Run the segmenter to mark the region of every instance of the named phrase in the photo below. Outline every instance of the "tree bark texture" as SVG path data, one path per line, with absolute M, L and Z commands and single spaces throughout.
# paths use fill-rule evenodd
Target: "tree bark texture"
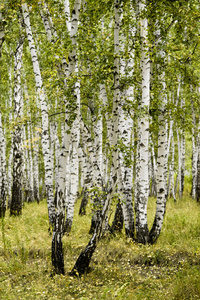
M 136 216 L 136 237 L 138 242 L 145 244 L 148 242 L 148 236 L 147 211 L 147 206 L 149 191 L 148 163 L 149 159 L 148 146 L 149 148 L 149 113 L 150 91 L 149 87 L 150 81 L 150 66 L 148 48 L 147 44 L 148 40 L 147 35 L 148 28 L 147 19 L 141 17 L 142 12 L 146 7 L 146 1 L 139 1 L 140 23 L 140 33 L 142 46 L 141 47 L 141 71 L 142 75 L 141 90 L 141 99 L 139 105 L 140 114 L 138 120 L 138 138 L 137 161 L 137 196 L 135 200 Z
M 22 132 L 20 123 L 19 123 L 21 115 L 22 103 L 21 79 L 22 54 L 23 46 L 23 38 L 20 38 L 15 54 L 14 80 L 14 117 L 16 124 L 14 129 L 13 140 L 13 176 L 12 195 L 10 207 L 10 215 L 20 215 L 22 212 L 22 165 L 23 161 L 22 142 Z
M 43 83 L 40 70 L 35 44 L 33 37 L 32 32 L 30 21 L 28 8 L 26 3 L 23 3 L 22 6 L 23 16 L 30 50 L 31 54 L 35 78 L 37 92 L 42 114 L 42 148 L 44 157 L 45 175 L 46 194 L 48 207 L 49 219 L 50 224 L 54 225 L 55 214 L 55 210 L 53 190 L 53 163 L 51 155 L 50 144 L 49 127 L 48 110 L 47 105 L 47 101 L 43 86 Z

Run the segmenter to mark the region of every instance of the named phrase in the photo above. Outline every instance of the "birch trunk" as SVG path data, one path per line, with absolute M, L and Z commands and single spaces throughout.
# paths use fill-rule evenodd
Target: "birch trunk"
M 27 39 L 28 37 L 29 48 L 31 53 L 32 61 L 34 72 L 38 97 L 40 103 L 42 118 L 42 148 L 44 157 L 45 175 L 45 181 L 47 201 L 48 206 L 49 220 L 50 224 L 54 225 L 55 215 L 55 210 L 53 190 L 53 179 L 52 160 L 50 148 L 49 125 L 48 115 L 47 102 L 43 86 L 43 83 L 40 70 L 35 44 L 33 38 L 30 21 L 28 8 L 26 3 L 23 3 L 22 6 L 23 16 L 26 29 Z
M 158 145 L 157 162 L 156 185 L 157 189 L 157 193 L 156 212 L 153 225 L 149 234 L 149 243 L 154 244 L 157 240 L 161 231 L 164 218 L 166 205 L 167 183 L 167 176 L 168 166 L 167 161 L 168 157 L 167 146 L 168 148 L 167 137 L 167 131 L 168 127 L 166 109 L 167 101 L 166 88 L 165 77 L 165 73 L 163 69 L 160 76 L 161 88 L 160 94 L 162 98 L 159 99 L 159 103 L 158 128 Z M 165 53 L 162 51 L 160 55 L 164 63 L 165 59 Z
M 5 29 L 4 20 L 3 22 L 4 17 L 2 12 L 0 12 L 0 59 L 1 57 L 3 43 L 5 39 Z
M 78 170 L 79 165 L 77 149 L 76 147 L 72 147 L 71 152 L 70 158 L 70 162 L 68 166 L 70 169 L 70 189 L 67 203 L 66 207 L 67 213 L 65 224 L 65 232 L 69 233 L 71 230 L 73 220 L 74 212 L 74 208 L 75 202 L 77 198 L 78 194 L 78 175 L 79 177 Z M 75 123 L 76 123 L 75 121 L 74 126 L 76 126 Z
M 31 129 L 29 124 L 27 125 L 28 141 L 28 161 L 29 175 L 29 179 L 28 177 L 29 183 L 29 197 L 28 201 L 30 202 L 34 202 L 34 187 L 33 166 L 32 148 L 31 142 L 32 138 Z
M 159 124 L 158 143 L 157 167 L 156 181 L 157 189 L 157 200 L 156 213 L 152 229 L 151 230 L 149 236 L 149 242 L 153 244 L 154 243 L 155 243 L 159 236 L 161 231 L 162 226 L 165 213 L 166 203 L 166 189 L 167 185 L 166 181 L 167 165 L 167 139 L 166 116 L 166 95 L 163 95 L 163 103 L 161 109 L 160 107 L 160 111 L 158 119 Z M 165 92 L 165 88 L 163 85 L 164 90 Z
M 184 129 L 181 128 L 180 131 L 180 139 L 179 144 L 180 142 L 179 155 L 180 155 L 179 162 L 180 166 L 179 164 L 179 198 L 182 198 L 184 189 L 184 185 L 185 169 L 185 134 Z M 181 96 L 181 103 L 180 108 L 183 109 L 185 103 L 184 102 L 183 98 Z M 184 123 L 184 119 L 182 117 L 182 121 L 181 124 L 183 127 Z
M 102 208 L 103 203 L 101 198 L 97 196 L 98 192 L 98 190 L 102 188 L 102 183 L 100 179 L 102 178 L 102 120 L 100 116 L 96 121 L 94 115 L 92 119 L 93 120 L 94 142 L 90 142 L 90 148 L 89 148 L 93 169 L 92 167 L 93 186 L 94 190 L 91 196 L 92 204 L 92 216 L 91 225 L 89 233 L 93 234 L 96 226 L 96 222 L 98 221 L 98 216 Z
M 197 167 L 197 178 L 196 193 L 196 198 L 197 202 L 200 202 L 200 147 L 198 147 L 198 152 Z
M 119 131 L 121 139 L 125 147 L 125 153 L 119 153 L 119 160 L 120 164 L 119 168 L 119 181 L 118 185 L 119 189 L 122 199 L 122 205 L 124 220 L 125 227 L 125 231 L 127 236 L 133 238 L 134 236 L 134 218 L 133 209 L 132 188 L 133 174 L 131 158 L 131 152 L 130 148 L 131 144 L 131 135 L 133 128 L 133 124 L 132 120 L 129 115 L 124 112 L 122 107 L 119 106 Z M 129 162 L 126 161 L 125 156 L 126 155 Z
M 7 194 L 6 189 L 7 185 L 6 170 L 6 147 L 4 134 L 2 125 L 2 121 L 1 108 L 0 109 L 0 218 L 5 217 L 6 207 L 6 198 Z
M 167 190 L 167 198 L 171 196 L 171 194 L 174 200 L 175 202 L 176 200 L 174 189 L 174 160 L 175 152 L 174 139 L 173 132 L 172 130 L 171 141 L 171 160 L 169 170 L 169 174 Z
M 177 139 L 178 155 L 178 172 L 177 177 L 176 188 L 176 192 L 178 187 L 179 194 L 178 192 L 180 199 L 182 196 L 182 189 L 181 172 L 181 168 L 182 170 L 181 163 L 182 163 L 181 159 L 182 153 L 181 149 L 181 145 L 180 132 L 178 127 L 176 131 L 177 135 Z
M 106 184 L 107 184 L 108 180 L 108 161 L 107 154 L 110 148 L 111 144 L 111 130 L 112 128 L 111 119 L 108 112 L 108 102 L 106 90 L 105 84 L 100 84 L 100 99 L 103 105 L 104 109 L 104 113 L 106 124 L 107 135 L 105 149 L 103 153 L 103 165 L 102 174 Z
M 70 136 L 69 132 L 71 129 L 68 123 L 69 115 L 68 110 L 69 112 L 68 103 L 66 103 L 66 112 L 65 131 L 62 145 L 62 149 L 60 157 L 58 180 L 56 184 L 56 188 L 55 197 L 57 205 L 57 208 L 55 222 L 52 241 L 52 263 L 55 273 L 60 274 L 64 274 L 64 261 L 62 243 L 62 237 L 64 233 L 65 225 L 65 208 L 66 186 L 66 166 L 69 154 Z M 81 5 L 81 0 L 76 0 L 73 7 L 71 23 L 72 24 L 71 29 L 70 35 L 72 43 L 72 49 L 69 55 L 69 75 L 71 76 L 75 71 L 75 67 L 77 59 L 76 49 L 77 39 L 78 22 Z M 77 97 L 76 93 L 74 93 L 74 99 L 78 98 Z M 77 105 L 77 103 L 74 104 Z
M 118 124 L 119 137 L 123 145 L 124 149 L 120 149 L 119 156 L 119 171 L 118 175 L 119 179 L 118 181 L 118 185 L 122 200 L 123 218 L 124 220 L 126 236 L 129 237 L 134 238 L 134 221 L 133 202 L 132 193 L 133 175 L 132 152 L 131 148 L 133 129 L 133 120 L 131 114 L 133 111 L 131 112 L 124 110 L 128 102 L 133 103 L 134 91 L 132 86 L 130 86 L 121 92 L 121 97 L 119 107 L 119 126 Z M 130 69 L 129 76 L 133 76 L 134 68 L 133 58 L 132 56 L 127 60 L 121 58 L 120 63 L 121 65 L 120 70 L 120 74 L 122 78 L 126 78 L 127 67 Z M 125 44 L 125 38 L 122 33 L 121 38 L 121 51 L 124 52 Z
M 95 230 L 87 246 L 82 252 L 78 258 L 71 272 L 73 276 L 84 274 L 87 270 L 89 266 L 92 256 L 102 235 L 107 215 L 110 205 L 112 197 L 115 191 L 118 180 L 117 176 L 118 168 L 118 144 L 117 146 L 118 138 L 118 115 L 119 93 L 119 56 L 118 58 L 119 52 L 119 37 L 120 15 L 119 11 L 120 9 L 120 0 L 115 0 L 114 5 L 115 22 L 114 33 L 114 47 L 115 51 L 114 66 L 114 87 L 113 110 L 113 153 L 113 166 L 112 183 L 109 191 L 105 191 L 102 186 L 102 191 L 106 198 L 101 212 L 99 216 L 97 221 Z
M 23 37 L 19 42 L 15 54 L 14 80 L 14 121 L 16 122 L 14 130 L 13 139 L 13 176 L 12 195 L 10 207 L 10 215 L 20 215 L 22 212 L 22 163 L 23 159 L 22 148 L 22 135 L 21 126 L 19 122 L 21 115 L 22 98 L 21 83 L 21 71 L 22 61 L 23 41 Z
M 23 147 L 23 191 L 24 189 L 23 198 L 23 202 L 28 202 L 29 200 L 29 193 L 30 189 L 29 178 L 30 177 L 29 172 L 30 170 L 28 166 L 29 165 L 28 150 L 28 145 L 23 145 L 26 147 Z M 25 126 L 23 126 L 23 135 L 22 139 L 23 141 L 27 141 L 26 130 Z
M 196 194 L 197 178 L 197 169 L 198 151 L 198 137 L 197 132 L 196 119 L 195 117 L 194 106 L 192 102 L 192 111 L 193 119 L 192 136 L 192 190 L 191 195 L 192 193 L 192 198 L 194 199 L 196 198 Z
M 154 145 L 151 139 L 151 157 L 152 171 L 151 182 L 152 180 L 151 185 L 151 195 L 155 197 L 156 197 L 157 193 L 156 179 L 157 169 L 156 160 L 154 148 Z
M 11 188 L 12 190 L 12 169 L 13 151 L 13 146 L 12 135 L 11 138 L 11 143 L 9 155 L 8 161 L 7 178 L 7 186 L 8 204 L 8 209 L 10 209 L 10 206 L 12 193 Z M 13 121 L 12 104 L 12 96 L 11 79 L 12 75 L 11 73 L 11 69 L 9 69 L 9 83 L 10 87 L 9 92 L 9 103 L 8 105 L 10 113 L 9 116 L 9 122 L 11 125 L 12 119 Z
M 39 148 L 38 144 L 39 140 L 39 134 L 37 130 L 36 129 L 35 136 L 35 140 L 33 150 L 33 172 L 34 190 L 34 199 L 39 205 L 40 200 L 39 193 Z
M 92 236 L 92 237 L 86 247 L 81 253 L 76 261 L 75 265 L 70 273 L 71 276 L 76 276 L 84 274 L 88 270 L 91 259 L 94 252 L 95 251 L 99 241 L 101 239 L 106 219 L 107 214 L 109 209 L 111 200 L 113 195 L 113 191 L 111 188 L 107 194 L 107 198 L 105 202 L 101 212 L 99 216 L 99 218 L 96 224 L 96 227 Z M 115 188 L 116 186 L 117 185 L 113 186 Z
M 170 195 L 171 187 L 171 182 L 173 181 L 172 185 L 174 186 L 174 151 L 174 146 L 173 129 L 173 120 L 170 121 L 169 134 L 168 138 L 167 155 L 167 160 L 169 163 L 169 171 L 167 187 L 166 198 L 167 200 Z M 170 155 L 170 151 L 171 151 L 171 161 L 168 159 Z M 171 148 L 173 150 L 170 150 Z
M 80 134 L 80 118 L 81 120 L 80 111 L 80 83 L 78 80 L 75 85 L 76 96 L 77 106 L 75 113 L 76 113 L 76 118 L 73 124 L 71 135 L 72 155 L 70 161 L 70 175 L 71 183 L 69 197 L 67 205 L 67 215 L 65 223 L 65 231 L 70 233 L 71 229 L 73 220 L 74 212 L 74 208 L 75 202 L 78 196 L 79 174 L 79 157 L 78 150 L 79 152 Z
M 148 237 L 147 210 L 147 206 L 149 191 L 148 168 L 149 152 L 148 154 L 149 140 L 149 113 L 150 91 L 149 87 L 150 81 L 150 63 L 147 42 L 148 38 L 147 37 L 148 26 L 146 17 L 145 19 L 140 17 L 140 31 L 142 47 L 141 50 L 141 65 L 142 81 L 141 86 L 142 94 L 140 103 L 139 108 L 140 114 L 138 118 L 138 141 L 137 164 L 137 198 L 135 199 L 136 217 L 136 224 L 137 242 L 145 244 L 148 242 Z M 139 1 L 139 10 L 140 14 L 145 10 L 146 6 L 146 1 Z
M 197 158 L 196 175 L 196 198 L 197 202 L 200 202 L 200 120 L 199 123 L 198 127 L 197 144 Z

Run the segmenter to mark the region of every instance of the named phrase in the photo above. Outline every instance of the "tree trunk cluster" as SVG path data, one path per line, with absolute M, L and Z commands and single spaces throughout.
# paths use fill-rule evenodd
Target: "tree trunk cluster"
M 200 202 L 200 137 L 198 96 L 199 94 L 197 72 L 192 73 L 192 61 L 186 64 L 183 72 L 182 61 L 189 61 L 188 57 L 196 55 L 194 51 L 199 51 L 197 38 L 191 35 L 191 23 L 187 16 L 183 40 L 179 34 L 180 30 L 175 11 L 170 13 L 165 4 L 142 1 L 104 1 L 65 0 L 58 3 L 41 1 L 33 5 L 23 2 L 18 12 L 13 11 L 13 22 L 5 16 L 9 11 L 6 3 L 0 14 L 0 51 L 2 86 L 7 82 L 6 91 L 2 90 L 2 101 L 0 105 L 0 217 L 3 218 L 8 207 L 11 215 L 21 215 L 24 202 L 39 202 L 45 197 L 47 202 L 50 231 L 52 231 L 52 264 L 55 273 L 61 274 L 65 273 L 62 239 L 64 234 L 69 234 L 73 225 L 74 206 L 78 197 L 82 197 L 79 216 L 86 214 L 90 202 L 92 213 L 90 232 L 91 239 L 78 258 L 70 274 L 80 275 L 86 272 L 99 241 L 108 229 L 111 233 L 125 229 L 126 236 L 141 244 L 155 243 L 160 236 L 166 210 L 167 198 L 172 197 L 175 201 L 183 197 L 185 183 L 187 151 L 191 148 L 191 172 L 192 183 L 191 196 Z M 152 229 L 148 225 L 148 201 L 151 196 L 156 198 L 156 209 Z M 116 206 L 111 226 L 108 217 L 112 205 Z M 5 20 L 14 33 L 6 36 Z M 184 46 L 191 37 L 191 45 L 186 50 Z M 180 13 L 188 10 L 184 3 Z M 174 3 L 178 12 L 180 3 Z M 176 39 L 181 39 L 177 45 Z M 187 76 L 191 78 L 188 83 Z

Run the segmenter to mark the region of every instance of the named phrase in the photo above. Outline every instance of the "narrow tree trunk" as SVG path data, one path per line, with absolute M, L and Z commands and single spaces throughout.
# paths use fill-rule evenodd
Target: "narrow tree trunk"
M 39 134 L 36 128 L 35 136 L 35 140 L 33 150 L 33 174 L 34 192 L 34 199 L 39 205 L 40 200 L 39 191 L 39 148 L 38 144 L 39 140 Z
M 122 231 L 123 227 L 124 220 L 123 215 L 122 205 L 120 201 L 120 200 L 119 198 L 116 206 L 116 208 L 113 222 L 112 223 L 112 227 L 111 225 L 110 231 L 111 233 L 120 232 Z
M 12 193 L 11 188 L 12 190 L 12 169 L 13 151 L 13 146 L 12 135 L 11 138 L 11 143 L 9 153 L 8 163 L 7 174 L 7 189 L 8 203 L 7 208 L 10 209 L 11 197 Z M 11 125 L 12 119 L 13 121 L 12 104 L 12 87 L 11 83 L 12 77 L 11 69 L 9 69 L 9 87 L 10 85 L 9 92 L 9 101 L 8 105 L 10 113 L 9 114 L 9 122 Z
M 1 57 L 3 43 L 5 39 L 5 22 L 3 21 L 4 17 L 3 13 L 2 12 L 1 10 L 0 15 L 0 59 Z
M 196 173 L 197 171 L 196 176 L 196 198 L 197 202 L 200 202 L 200 124 L 198 127 L 197 145 L 197 160 Z
M 74 212 L 74 208 L 75 202 L 77 198 L 78 194 L 78 154 L 76 149 L 73 149 L 76 147 L 72 147 L 72 152 L 70 158 L 70 174 L 71 182 L 70 191 L 67 203 L 67 214 L 65 224 L 65 232 L 69 233 L 71 230 L 73 220 Z
M 2 124 L 1 107 L 0 110 L 0 218 L 5 217 L 6 207 L 6 199 L 7 193 L 6 189 L 7 185 L 6 170 L 6 147 L 4 134 Z
M 23 41 L 23 37 L 19 42 L 16 50 L 15 57 L 14 80 L 14 117 L 17 123 L 14 130 L 13 139 L 13 177 L 12 196 L 10 208 L 10 215 L 20 215 L 22 212 L 22 163 L 23 159 L 22 148 L 22 135 L 21 126 L 19 123 L 21 115 L 22 96 L 21 87 L 21 69 L 22 61 Z
M 90 143 L 90 154 L 92 162 L 93 168 L 93 175 L 92 173 L 93 184 L 97 189 L 101 189 L 102 183 L 99 179 L 102 178 L 102 121 L 101 117 L 96 121 L 94 117 L 93 118 L 94 143 Z M 96 225 L 97 220 L 98 222 L 98 214 L 100 213 L 103 203 L 101 198 L 96 195 L 99 193 L 95 189 L 91 198 L 93 207 L 92 211 L 93 215 L 92 216 L 91 225 L 89 233 L 91 234 L 94 232 Z
M 158 109 L 159 113 L 158 118 L 158 143 L 157 164 L 156 185 L 157 189 L 157 193 L 156 212 L 153 224 L 149 234 L 149 243 L 154 244 L 157 240 L 161 231 L 164 218 L 166 205 L 167 183 L 167 168 L 168 166 L 167 161 L 168 157 L 167 146 L 168 146 L 167 139 L 167 131 L 168 127 L 166 110 L 167 100 L 166 88 L 165 79 L 165 73 L 163 70 L 160 76 L 161 86 L 160 96 L 161 94 L 160 104 Z M 160 53 L 161 58 L 165 61 L 165 54 L 162 50 Z
M 28 158 L 29 158 L 28 162 L 29 174 L 29 179 L 28 177 L 29 183 L 29 197 L 28 201 L 30 202 L 34 202 L 34 187 L 33 166 L 32 148 L 31 142 L 32 138 L 31 129 L 29 124 L 27 125 L 28 139 Z
M 79 215 L 82 215 L 80 216 L 86 215 L 86 209 L 88 202 L 88 195 L 89 197 L 87 189 L 88 188 L 84 188 L 83 191 L 83 195 L 81 203 L 79 210 Z
M 198 155 L 197 166 L 197 178 L 196 193 L 196 198 L 197 202 L 200 202 L 200 151 L 198 151 Z
M 151 139 L 151 153 L 152 151 L 151 160 L 152 168 L 151 185 L 151 195 L 155 197 L 156 197 L 157 193 L 156 177 L 157 171 L 156 158 L 155 156 L 154 145 Z
M 154 243 L 155 243 L 159 236 L 161 231 L 162 226 L 165 213 L 166 203 L 166 183 L 167 161 L 167 139 L 166 120 L 166 116 L 165 112 L 166 108 L 166 101 L 165 103 L 164 101 L 163 106 L 160 110 L 160 114 L 158 119 L 159 125 L 158 142 L 158 146 L 157 169 L 157 174 L 156 178 L 157 182 L 156 184 L 157 188 L 157 202 L 156 213 L 153 225 L 149 235 L 149 242 L 153 244 Z M 164 98 L 167 96 L 165 95 L 162 97 Z
M 147 34 L 148 28 L 147 19 L 140 18 L 140 32 L 142 45 L 141 54 L 141 64 L 142 80 L 141 87 L 142 93 L 141 100 L 139 105 L 139 109 L 140 113 L 138 120 L 138 141 L 137 164 L 137 198 L 135 199 L 136 219 L 136 226 L 137 242 L 145 244 L 148 242 L 148 233 L 149 235 L 147 220 L 147 205 L 149 193 L 148 168 L 148 164 L 149 156 L 148 152 L 149 142 L 149 113 L 150 91 L 149 87 L 150 81 L 150 65 L 148 49 L 147 42 Z M 139 1 L 139 9 L 141 15 L 146 7 L 146 1 Z

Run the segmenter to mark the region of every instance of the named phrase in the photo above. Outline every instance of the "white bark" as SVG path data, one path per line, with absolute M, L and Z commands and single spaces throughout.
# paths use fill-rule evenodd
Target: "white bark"
M 21 117 L 22 103 L 21 79 L 22 54 L 23 48 L 23 37 L 19 41 L 15 54 L 14 80 L 14 94 L 13 98 L 14 102 L 14 117 L 15 125 L 13 137 L 13 175 L 12 196 L 10 208 L 10 215 L 18 215 L 22 213 L 22 162 L 23 158 L 22 149 L 22 135 L 21 126 L 19 122 Z
M 192 102 L 192 111 L 193 119 L 192 136 L 192 198 L 194 199 L 196 198 L 196 194 L 197 178 L 197 167 L 198 153 L 198 149 L 197 144 L 198 146 L 198 140 L 197 127 L 195 114 L 194 110 L 194 106 Z
M 147 206 L 149 191 L 148 168 L 148 164 L 149 156 L 148 152 L 149 140 L 149 113 L 150 91 L 149 87 L 150 81 L 150 63 L 147 42 L 147 36 L 148 26 L 147 19 L 140 18 L 140 33 L 142 41 L 141 56 L 141 65 L 142 81 L 141 86 L 142 94 L 140 103 L 139 108 L 140 114 L 138 118 L 138 141 L 137 164 L 137 198 L 135 199 L 136 215 L 136 224 L 137 240 L 143 244 L 147 243 L 148 239 L 147 211 Z M 141 14 L 146 7 L 146 1 L 139 1 L 139 10 Z
M 29 183 L 29 170 L 28 163 L 29 165 L 28 152 L 28 145 L 23 145 L 23 178 L 23 187 L 24 191 L 23 196 L 23 203 L 24 201 L 28 202 L 28 198 L 30 188 Z M 26 133 L 26 129 L 24 125 L 23 127 L 23 131 L 22 133 L 23 135 L 22 140 L 25 141 L 27 141 Z
M 126 236 L 134 238 L 134 222 L 133 203 L 132 192 L 133 176 L 132 153 L 131 147 L 133 136 L 133 120 L 131 115 L 128 111 L 124 111 L 123 106 L 126 106 L 126 101 L 133 102 L 134 95 L 133 87 L 129 86 L 127 90 L 124 90 L 121 94 L 121 98 L 119 108 L 119 136 L 125 148 L 120 151 L 119 156 L 119 160 L 120 164 L 119 169 L 119 182 L 118 184 L 122 199 L 122 206 L 125 228 Z M 130 68 L 129 76 L 132 76 L 134 68 L 133 61 L 132 57 L 127 61 L 121 58 L 121 64 L 120 73 L 121 77 L 126 77 L 126 67 Z M 123 52 L 124 48 L 125 39 L 123 35 L 122 40 L 121 49 Z
M 33 147 L 33 171 L 34 189 L 34 199 L 38 204 L 40 200 L 39 191 L 39 138 L 39 131 L 38 133 L 37 128 L 35 128 L 34 142 Z
M 68 103 L 66 103 L 66 111 L 65 130 L 63 140 L 61 153 L 60 157 L 59 168 L 58 182 L 56 184 L 56 196 L 57 208 L 52 243 L 52 262 L 54 269 L 56 273 L 64 273 L 64 262 L 62 246 L 62 238 L 65 228 L 65 207 L 66 185 L 66 166 L 69 155 L 70 133 L 71 129 L 68 124 L 69 114 L 68 107 Z M 69 75 L 74 75 L 77 58 L 76 50 L 77 38 L 78 23 L 79 15 L 81 4 L 81 0 L 75 0 L 74 7 L 72 12 L 71 25 L 71 30 L 70 35 L 72 42 L 72 49 L 69 55 Z M 74 96 L 74 100 L 79 97 L 75 88 Z M 77 102 L 74 104 L 78 105 Z
M 197 137 L 197 146 L 196 144 L 197 150 L 197 157 L 196 174 L 196 187 L 195 185 L 196 191 L 195 197 L 198 203 L 199 201 L 200 203 L 200 119 L 198 120 Z M 200 92 L 200 89 L 199 90 Z
M 28 8 L 26 3 L 23 3 L 22 6 L 23 16 L 26 29 L 26 33 L 28 38 L 29 47 L 31 54 L 34 72 L 38 97 L 40 104 L 41 111 L 42 117 L 42 148 L 44 157 L 45 175 L 45 180 L 47 200 L 48 207 L 49 219 L 50 223 L 53 225 L 55 217 L 55 210 L 53 190 L 53 179 L 52 160 L 49 142 L 49 125 L 48 114 L 47 101 L 43 86 L 43 83 L 40 70 L 35 44 L 33 38 L 30 21 L 29 16 Z
M 151 191 L 151 195 L 156 197 L 157 191 L 156 181 L 157 167 L 156 158 L 155 156 L 154 145 L 151 139 L 151 152 L 152 160 L 151 158 L 152 168 L 152 174 L 151 178 L 152 182 Z
M 30 126 L 28 123 L 27 127 L 28 139 L 28 155 L 29 159 L 28 160 L 29 176 L 28 181 L 29 179 L 29 202 L 34 202 L 34 191 L 33 168 L 33 164 L 32 149 L 32 145 L 31 143 L 32 139 L 32 135 Z
M 70 10 L 70 5 L 69 0 L 65 0 L 64 3 L 65 13 L 66 25 L 69 32 L 70 34 L 71 30 L 71 25 Z
M 166 110 L 167 100 L 166 88 L 165 77 L 165 73 L 162 69 L 159 80 L 161 84 L 161 89 L 159 93 L 161 96 L 159 99 L 159 105 L 158 109 L 159 113 L 158 118 L 158 145 L 157 162 L 156 185 L 157 189 L 157 193 L 156 212 L 153 225 L 149 235 L 149 243 L 155 243 L 159 236 L 161 231 L 164 218 L 166 205 L 167 187 L 167 180 L 168 162 L 167 164 L 168 154 L 167 149 L 168 145 L 167 136 L 168 126 Z M 160 58 L 163 59 L 163 64 L 165 60 L 165 55 L 164 51 L 160 51 Z
M 10 207 L 11 200 L 12 190 L 11 192 L 12 184 L 12 169 L 13 151 L 13 145 L 12 136 L 11 139 L 11 143 L 9 156 L 8 160 L 7 177 L 7 185 L 8 203 L 8 210 Z M 9 90 L 9 101 L 8 108 L 10 112 L 9 115 L 9 122 L 11 125 L 12 119 L 13 121 L 12 104 L 12 89 L 11 87 Z M 11 68 L 9 71 L 9 82 L 10 88 L 11 86 L 11 78 L 12 74 L 11 73 Z
M 5 27 L 3 21 L 4 16 L 3 15 L 1 11 L 0 14 L 0 59 L 1 57 L 2 48 L 5 37 Z
M 117 174 L 119 166 L 118 153 L 118 137 L 119 115 L 119 110 L 118 112 L 120 98 L 119 79 L 119 75 L 120 69 L 119 71 L 120 66 L 119 55 L 120 48 L 119 50 L 119 42 L 120 20 L 120 2 L 119 0 L 115 0 L 114 5 L 115 22 L 114 27 L 114 86 L 113 107 L 112 113 L 113 117 L 113 129 L 112 131 L 113 135 L 111 148 L 112 146 L 112 160 L 113 166 L 112 183 L 113 187 L 117 182 L 118 178 L 117 179 Z
M 179 198 L 182 198 L 184 187 L 185 166 L 185 141 L 184 130 L 181 128 L 177 128 L 177 133 L 178 151 L 178 173 L 179 191 Z M 180 105 L 180 109 L 183 109 L 184 103 L 184 101 L 182 97 L 181 98 Z M 182 123 L 181 125 L 183 125 Z M 184 120 L 183 121 L 184 123 Z
M 6 206 L 7 187 L 6 165 L 6 149 L 5 138 L 2 125 L 2 120 L 1 107 L 0 109 L 0 218 L 4 217 L 5 216 Z
M 43 8 L 41 2 L 39 1 L 38 3 L 40 7 L 40 12 L 41 18 L 42 18 L 46 33 L 47 33 L 47 37 L 48 41 L 51 41 L 52 40 L 52 36 L 51 27 L 49 21 L 49 15 L 47 14 L 48 10 L 47 5 L 46 7 L 46 3 L 44 3 L 45 8 L 45 12 L 44 13 Z
M 66 206 L 67 215 L 66 217 L 65 226 L 65 230 L 66 232 L 70 232 L 71 230 L 74 214 L 74 209 L 75 201 L 77 200 L 78 190 L 78 167 L 79 165 L 77 149 L 74 147 L 72 147 L 70 156 L 70 160 L 68 164 L 68 165 L 70 172 L 70 183 L 68 199 Z
M 77 36 L 78 24 L 79 16 L 81 5 L 81 0 L 75 0 L 74 7 L 72 11 L 71 23 L 71 27 L 70 36 L 72 43 L 72 50 L 69 55 L 69 75 L 70 75 L 75 72 L 75 69 L 77 58 L 76 48 L 77 44 Z
M 103 153 L 103 166 L 102 173 L 105 183 L 109 182 L 108 181 L 108 162 L 107 153 L 109 150 L 112 143 L 111 144 L 112 124 L 112 120 L 108 112 L 108 102 L 106 90 L 105 84 L 100 84 L 100 100 L 102 103 L 104 107 L 105 113 L 104 112 L 105 117 L 107 133 L 105 149 Z
M 171 163 L 169 169 L 169 177 L 168 181 L 167 194 L 168 196 L 172 195 L 172 196 L 175 202 L 176 200 L 176 198 L 174 188 L 174 158 L 175 152 L 174 139 L 173 132 L 172 130 L 171 143 Z

